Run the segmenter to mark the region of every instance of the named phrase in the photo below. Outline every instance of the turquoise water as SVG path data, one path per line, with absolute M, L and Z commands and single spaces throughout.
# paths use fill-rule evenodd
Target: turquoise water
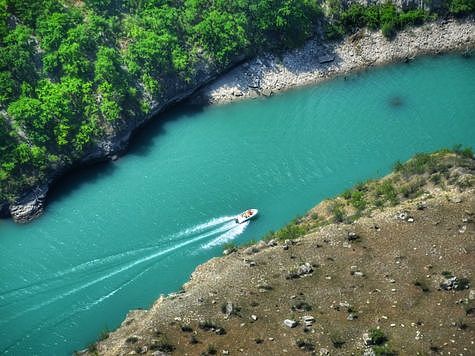
M 390 66 L 318 86 L 290 92 L 272 98 L 216 107 L 176 109 L 164 116 L 163 122 L 150 125 L 135 138 L 129 153 L 118 161 L 83 170 L 63 179 L 53 191 L 46 214 L 34 223 L 23 226 L 0 220 L 0 353 L 20 355 L 33 354 L 54 355 L 68 354 L 94 341 L 103 330 L 117 327 L 129 309 L 149 306 L 160 294 L 177 290 L 197 265 L 221 253 L 224 240 L 239 243 L 260 237 L 271 229 L 276 229 L 325 198 L 337 194 L 357 182 L 386 174 L 396 160 L 405 160 L 415 153 L 460 143 L 475 146 L 475 60 L 453 56 L 417 60 L 409 64 Z M 249 207 L 260 208 L 261 216 L 249 225 L 234 225 L 232 216 Z

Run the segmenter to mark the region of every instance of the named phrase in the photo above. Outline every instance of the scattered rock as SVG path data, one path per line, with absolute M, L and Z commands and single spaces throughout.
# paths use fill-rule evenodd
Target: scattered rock
M 471 289 L 469 293 L 469 300 L 475 300 L 475 290 L 473 289 Z
M 300 278 L 313 272 L 313 269 L 311 264 L 307 262 L 307 263 L 304 264 L 298 267 L 296 270 L 290 271 L 286 277 L 286 279 L 295 279 Z
M 427 208 L 427 203 L 426 201 L 422 201 L 417 204 L 417 209 L 419 210 L 423 210 Z
M 348 241 L 353 241 L 359 239 L 359 236 L 354 232 L 348 232 L 348 233 L 347 237 Z
M 227 302 L 225 306 L 225 314 L 228 319 L 232 314 L 235 314 L 236 310 L 232 302 Z
M 44 207 L 44 204 L 48 190 L 48 186 L 44 185 L 36 188 L 32 192 L 15 202 L 9 207 L 11 216 L 15 222 L 20 223 L 25 223 L 30 221 L 42 215 Z
M 372 339 L 369 335 L 369 333 L 363 333 L 362 340 L 363 338 L 363 344 L 367 346 L 372 345 Z
M 329 356 L 330 354 L 331 353 L 327 350 L 329 349 L 323 348 L 322 347 L 319 351 L 319 355 L 322 356 Z
M 351 321 L 357 319 L 358 317 L 357 315 L 353 313 L 349 313 L 347 317 L 348 318 L 346 319 Z
M 313 269 L 309 262 L 306 263 L 300 266 L 299 267 L 297 271 L 298 274 L 301 275 L 309 274 L 313 272 Z
M 257 321 L 258 319 L 258 317 L 257 316 L 253 314 L 253 315 L 250 316 L 250 317 L 253 321 Z
M 322 64 L 332 62 L 334 61 L 335 57 L 334 55 L 326 54 L 325 54 L 318 57 L 319 63 Z
M 454 276 L 446 278 L 440 283 L 440 287 L 444 290 L 448 291 L 453 290 L 461 290 L 468 289 L 470 285 L 469 286 L 469 281 L 465 278 L 460 278 L 460 279 Z
M 376 356 L 376 354 L 372 348 L 366 348 L 363 353 L 363 356 Z
M 267 246 L 270 247 L 276 246 L 278 244 L 277 241 L 278 240 L 272 239 L 271 240 L 267 242 Z

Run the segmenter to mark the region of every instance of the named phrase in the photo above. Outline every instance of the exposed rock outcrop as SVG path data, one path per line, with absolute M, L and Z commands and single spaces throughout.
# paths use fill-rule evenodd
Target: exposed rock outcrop
M 396 62 L 409 61 L 417 56 L 424 55 L 440 54 L 455 51 L 465 52 L 475 49 L 475 23 L 472 18 L 462 21 L 441 21 L 402 31 L 392 40 L 386 39 L 380 31 L 362 30 L 340 42 L 326 42 L 319 38 L 314 38 L 301 48 L 291 51 L 280 56 L 268 54 L 252 60 L 237 67 L 197 93 L 193 101 L 204 103 L 224 103 L 262 96 L 269 96 L 278 92 L 298 87 L 322 82 L 337 76 L 341 76 L 373 66 Z
M 48 192 L 48 185 L 44 185 L 36 188 L 27 195 L 22 198 L 18 201 L 13 204 L 9 208 L 11 216 L 15 222 L 20 223 L 28 222 L 29 221 L 40 216 L 43 212 L 44 204 L 47 192 Z

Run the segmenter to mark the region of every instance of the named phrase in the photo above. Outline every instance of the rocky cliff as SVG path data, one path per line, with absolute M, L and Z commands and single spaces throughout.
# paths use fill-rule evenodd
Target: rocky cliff
M 325 42 L 321 35 L 311 40 L 303 47 L 283 55 L 284 61 L 280 62 L 272 55 L 265 55 L 253 60 L 242 63 L 246 57 L 237 57 L 223 72 L 235 67 L 233 71 L 203 90 L 196 97 L 195 101 L 202 103 L 226 102 L 261 95 L 271 95 L 276 91 L 314 83 L 333 77 L 371 66 L 405 60 L 421 54 L 438 54 L 453 51 L 467 52 L 475 48 L 475 21 L 471 18 L 460 21 L 440 21 L 420 28 L 402 31 L 392 40 L 385 39 L 379 32 L 365 30 L 340 42 Z M 112 130 L 77 160 L 59 165 L 50 175 L 44 184 L 29 190 L 12 204 L 0 202 L 0 217 L 11 217 L 17 222 L 27 222 L 41 215 L 45 206 L 45 199 L 50 185 L 66 171 L 99 161 L 117 158 L 117 155 L 124 151 L 133 132 L 171 105 L 189 97 L 198 90 L 217 77 L 223 70 L 203 60 L 191 83 L 171 80 L 160 100 L 153 100 L 151 110 L 147 115 L 130 120 Z

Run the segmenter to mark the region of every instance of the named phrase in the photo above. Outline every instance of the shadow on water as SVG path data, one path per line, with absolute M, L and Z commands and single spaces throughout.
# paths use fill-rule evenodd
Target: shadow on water
M 67 172 L 57 179 L 55 183 L 52 184 L 47 197 L 47 205 L 52 202 L 60 202 L 63 200 L 68 198 L 83 186 L 87 184 L 96 182 L 113 174 L 116 169 L 116 167 L 113 162 L 105 161 L 86 166 L 79 167 Z
M 177 104 L 163 112 L 156 115 L 134 133 L 130 140 L 128 148 L 125 154 L 128 155 L 145 156 L 149 154 L 153 147 L 153 142 L 162 135 L 166 134 L 165 125 L 172 122 L 194 116 L 195 115 L 203 111 L 206 105 L 193 105 L 188 101 L 184 101 Z

